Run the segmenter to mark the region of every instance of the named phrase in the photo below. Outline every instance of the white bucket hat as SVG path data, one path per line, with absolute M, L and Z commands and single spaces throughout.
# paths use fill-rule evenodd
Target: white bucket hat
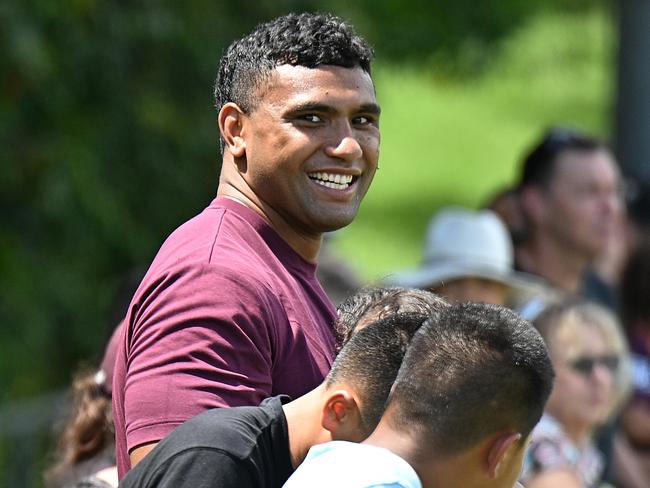
M 489 210 L 473 211 L 458 207 L 449 207 L 438 212 L 429 223 L 424 248 L 422 266 L 416 270 L 398 273 L 387 278 L 388 282 L 402 286 L 417 288 L 428 288 L 438 286 L 444 282 L 467 277 L 475 277 L 487 279 L 514 287 L 519 280 L 513 268 L 513 249 L 511 240 L 505 225 L 495 213 Z

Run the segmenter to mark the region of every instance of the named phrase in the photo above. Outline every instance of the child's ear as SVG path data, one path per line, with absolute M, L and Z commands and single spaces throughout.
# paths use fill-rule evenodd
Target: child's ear
M 521 434 L 514 432 L 505 432 L 497 435 L 492 441 L 489 448 L 487 458 L 487 474 L 490 479 L 494 479 L 498 476 L 500 468 L 511 458 L 517 450 L 521 447 L 518 442 L 521 438 Z
M 224 105 L 219 112 L 218 119 L 219 129 L 222 137 L 225 143 L 225 147 L 232 153 L 235 158 L 240 158 L 244 156 L 246 147 L 245 140 L 243 136 L 243 126 L 245 122 L 245 114 L 237 104 L 230 102 Z
M 358 403 L 354 396 L 349 390 L 339 389 L 329 393 L 323 407 L 322 416 L 322 427 L 330 432 L 333 440 L 345 440 L 359 442 L 363 439 L 360 433 L 361 429 L 361 417 Z

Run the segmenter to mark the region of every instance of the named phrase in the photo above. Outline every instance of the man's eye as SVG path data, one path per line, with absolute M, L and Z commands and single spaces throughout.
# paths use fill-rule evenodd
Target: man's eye
M 373 122 L 373 121 L 370 117 L 364 116 L 358 116 L 353 119 L 353 123 L 356 125 L 367 125 Z
M 306 114 L 302 116 L 303 120 L 314 123 L 320 122 L 323 120 L 318 115 L 312 114 Z

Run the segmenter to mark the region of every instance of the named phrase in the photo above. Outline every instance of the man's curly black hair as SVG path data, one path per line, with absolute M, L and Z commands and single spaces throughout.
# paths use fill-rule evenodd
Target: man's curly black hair
M 327 14 L 302 13 L 304 14 L 289 14 L 260 25 L 250 34 L 232 43 L 221 60 L 215 87 L 215 105 L 218 111 L 228 102 L 235 102 L 246 114 L 255 109 L 257 101 L 258 89 L 276 67 L 284 64 L 314 68 L 321 65 L 330 65 L 348 68 L 360 67 L 370 75 L 373 51 L 366 41 L 357 35 L 352 26 L 335 16 Z

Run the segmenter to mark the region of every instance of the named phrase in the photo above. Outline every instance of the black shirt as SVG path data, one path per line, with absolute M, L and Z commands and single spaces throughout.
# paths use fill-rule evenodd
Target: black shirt
M 129 471 L 120 484 L 120 488 L 153 487 L 225 487 L 242 488 L 281 487 L 292 473 L 287 425 L 282 406 L 289 399 L 285 395 L 266 399 L 257 407 L 241 407 L 212 409 L 196 416 L 178 427 L 157 445 L 136 467 Z

